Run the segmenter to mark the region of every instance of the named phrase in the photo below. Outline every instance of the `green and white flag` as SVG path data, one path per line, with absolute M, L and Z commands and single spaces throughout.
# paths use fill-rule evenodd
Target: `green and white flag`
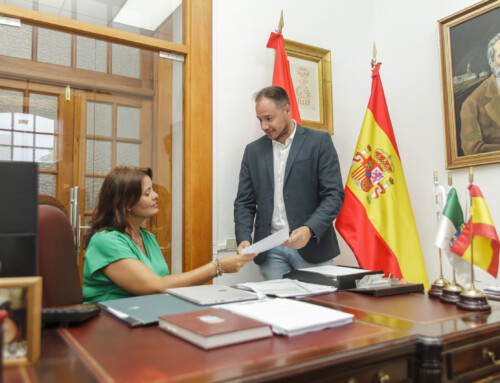
M 450 242 L 455 234 L 460 231 L 465 222 L 462 209 L 459 202 L 455 188 L 451 188 L 448 194 L 447 201 L 442 213 L 439 218 L 437 231 L 434 244 L 445 251 L 449 251 L 450 247 Z

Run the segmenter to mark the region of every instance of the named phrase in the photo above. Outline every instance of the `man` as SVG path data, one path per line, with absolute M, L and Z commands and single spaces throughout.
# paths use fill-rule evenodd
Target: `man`
M 462 147 L 464 155 L 468 155 L 496 151 L 500 151 L 500 32 L 489 42 L 487 54 L 490 66 L 493 73 L 490 77 L 478 86 L 467 98 L 464 102 L 460 113 L 461 121 L 461 133 Z
M 266 135 L 246 146 L 241 166 L 238 191 L 234 206 L 235 227 L 239 253 L 252 242 L 252 231 L 256 242 L 283 228 L 288 227 L 291 234 L 288 240 L 282 245 L 260 254 L 253 261 L 259 265 L 266 279 L 278 279 L 291 270 L 329 264 L 333 264 L 332 260 L 340 251 L 332 223 L 340 212 L 344 198 L 344 194 L 338 158 L 329 133 L 303 128 L 291 118 L 290 102 L 284 88 L 273 86 L 260 90 L 256 95 L 256 113 L 262 129 Z

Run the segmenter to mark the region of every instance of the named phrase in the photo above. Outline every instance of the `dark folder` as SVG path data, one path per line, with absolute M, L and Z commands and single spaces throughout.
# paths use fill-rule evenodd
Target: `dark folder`
M 381 297 L 395 295 L 418 292 L 421 292 L 425 289 L 423 284 L 406 283 L 406 284 L 397 285 L 393 286 L 387 286 L 368 288 L 357 288 L 347 289 L 346 291 L 352 292 L 369 295 L 376 297 Z
M 151 295 L 137 296 L 99 302 L 97 306 L 102 310 L 123 323 L 130 327 L 142 326 L 156 324 L 159 316 L 197 310 L 204 308 L 198 305 L 168 294 L 155 294 Z
M 302 270 L 294 270 L 282 276 L 284 278 L 293 279 L 308 283 L 332 286 L 336 287 L 340 290 L 344 290 L 354 288 L 356 287 L 356 280 L 362 279 L 365 275 L 382 274 L 385 272 L 381 271 L 372 271 L 356 272 L 355 274 L 332 276 L 310 271 Z M 360 269 L 354 268 L 352 270 L 358 270 Z

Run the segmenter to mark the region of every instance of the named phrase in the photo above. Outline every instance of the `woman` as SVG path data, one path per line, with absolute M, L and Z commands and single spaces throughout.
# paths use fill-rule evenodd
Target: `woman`
M 153 189 L 151 169 L 144 169 L 121 166 L 112 170 L 106 177 L 101 188 L 89 231 L 84 240 L 85 258 L 83 273 L 83 294 L 86 302 L 88 303 L 139 295 L 162 293 L 168 288 L 196 285 L 202 284 L 225 272 L 230 273 L 239 271 L 243 265 L 254 258 L 255 254 L 247 255 L 232 255 L 224 257 L 193 270 L 176 275 L 169 275 L 169 270 L 153 234 L 140 228 L 145 221 L 158 213 L 158 196 Z

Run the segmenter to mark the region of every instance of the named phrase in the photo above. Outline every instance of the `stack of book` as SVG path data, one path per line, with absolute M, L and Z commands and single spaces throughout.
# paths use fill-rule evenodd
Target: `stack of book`
M 209 308 L 200 310 L 160 316 L 158 319 L 160 328 L 200 347 L 205 349 L 209 349 L 242 342 L 264 338 L 272 336 L 272 331 L 268 325 L 250 318 L 216 308 Z

